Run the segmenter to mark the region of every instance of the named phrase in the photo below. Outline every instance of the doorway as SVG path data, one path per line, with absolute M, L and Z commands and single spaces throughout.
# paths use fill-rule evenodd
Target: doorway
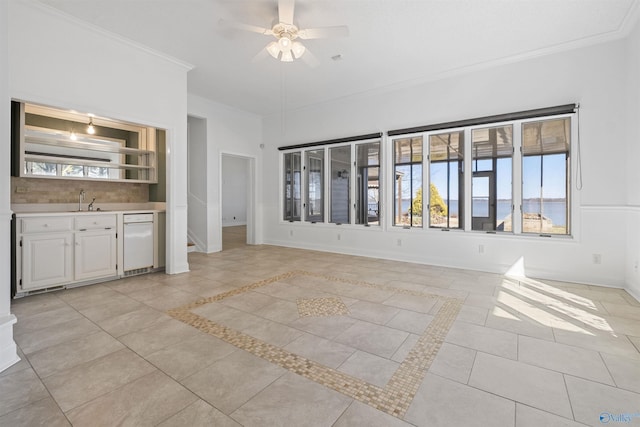
M 496 231 L 496 197 L 495 174 L 493 171 L 483 171 L 481 172 L 473 172 L 472 183 L 472 230 Z
M 232 154 L 222 154 L 220 171 L 221 199 L 221 246 L 223 251 L 245 246 L 255 243 L 254 231 L 254 194 L 255 158 Z

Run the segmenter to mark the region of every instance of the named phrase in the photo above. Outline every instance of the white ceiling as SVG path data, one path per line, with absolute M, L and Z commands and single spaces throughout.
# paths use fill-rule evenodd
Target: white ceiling
M 277 15 L 277 0 L 39 0 L 44 3 L 90 23 L 193 65 L 188 77 L 188 92 L 248 111 L 265 115 L 357 94 L 434 79 L 465 69 L 524 58 L 544 52 L 559 51 L 624 36 L 637 17 L 639 0 L 297 0 L 294 18 L 300 28 L 347 25 L 350 31 L 349 37 L 303 41 L 321 63 L 310 69 L 304 62 L 282 63 L 268 56 L 254 63 L 253 58 L 273 37 L 225 28 L 218 23 L 220 19 L 270 28 Z M 341 54 L 343 60 L 335 61 L 330 57 Z

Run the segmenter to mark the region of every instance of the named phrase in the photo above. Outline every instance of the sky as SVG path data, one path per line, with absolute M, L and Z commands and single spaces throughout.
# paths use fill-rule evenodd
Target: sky
M 566 198 L 566 185 L 565 154 L 557 154 L 544 157 L 544 167 L 543 198 Z M 522 193 L 523 199 L 540 198 L 540 186 L 541 156 L 526 156 L 523 160 L 523 182 Z M 508 200 L 512 199 L 512 192 L 511 183 L 512 169 L 510 159 L 502 159 L 498 161 L 497 182 L 497 199 Z M 442 197 L 446 197 L 447 176 L 445 163 L 431 164 L 430 171 L 430 180 L 438 189 Z M 422 168 L 413 166 L 414 194 L 420 184 Z M 451 196 L 452 201 L 458 199 L 457 195 L 452 192 L 458 186 L 457 173 L 453 171 L 450 182 L 452 191 Z M 480 190 L 476 185 L 475 197 L 488 197 L 488 185 Z M 408 182 L 403 185 L 403 199 L 409 199 L 409 187 Z

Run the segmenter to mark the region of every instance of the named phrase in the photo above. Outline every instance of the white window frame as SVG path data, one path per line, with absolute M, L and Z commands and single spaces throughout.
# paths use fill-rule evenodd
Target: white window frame
M 336 144 L 319 145 L 282 150 L 279 154 L 279 205 L 278 214 L 280 223 L 285 224 L 344 226 L 366 227 L 373 229 L 382 229 L 383 225 L 385 200 L 384 199 L 386 192 L 384 188 L 385 170 L 384 137 L 365 139 Z M 379 142 L 379 178 L 380 192 L 384 198 L 380 202 L 380 219 L 377 225 L 363 224 L 356 224 L 356 211 L 355 198 L 357 190 L 357 184 L 355 179 L 356 167 L 356 145 Z M 350 146 L 351 159 L 348 170 L 349 174 L 349 223 L 332 223 L 330 217 L 332 200 L 331 189 L 331 148 L 340 148 L 338 147 Z M 324 151 L 323 178 L 323 195 L 324 199 L 323 214 L 323 221 L 313 222 L 308 221 L 307 216 L 308 193 L 307 182 L 307 169 L 306 152 L 311 151 L 320 151 Z M 285 165 L 284 160 L 285 154 L 300 153 L 301 161 L 301 214 L 299 220 L 288 220 L 284 218 L 285 186 L 284 173 Z
M 580 192 L 574 185 L 574 176 L 578 166 L 578 117 L 576 113 L 567 113 L 516 120 L 493 122 L 464 127 L 457 127 L 424 132 L 420 132 L 389 136 L 386 150 L 388 161 L 387 168 L 392 172 L 386 181 L 388 189 L 394 185 L 393 178 L 395 167 L 395 161 L 393 147 L 395 140 L 422 136 L 423 140 L 423 210 L 422 227 L 407 227 L 395 226 L 393 222 L 393 204 L 395 200 L 395 191 L 389 191 L 385 210 L 386 216 L 389 220 L 386 230 L 413 230 L 418 233 L 423 232 L 428 233 L 444 231 L 461 232 L 476 234 L 488 234 L 503 237 L 531 238 L 535 239 L 546 238 L 579 240 L 580 230 L 580 215 L 578 214 L 580 205 Z M 522 169 L 523 156 L 521 151 L 522 143 L 522 126 L 527 123 L 553 120 L 569 118 L 571 122 L 571 131 L 569 161 L 570 169 L 567 173 L 569 182 L 568 202 L 567 207 L 568 211 L 569 234 L 549 234 L 522 233 L 522 188 L 523 184 Z M 472 213 L 470 208 L 472 192 L 472 147 L 471 134 L 473 130 L 497 127 L 509 125 L 513 127 L 512 186 L 512 232 L 501 232 L 477 230 L 472 230 Z M 464 189 L 464 228 L 438 228 L 430 227 L 430 219 L 424 215 L 429 212 L 430 190 L 430 136 L 435 135 L 464 131 L 464 161 L 463 169 Z

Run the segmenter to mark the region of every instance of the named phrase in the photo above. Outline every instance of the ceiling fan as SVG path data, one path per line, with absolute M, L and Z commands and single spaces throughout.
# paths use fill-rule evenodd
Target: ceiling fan
M 296 59 L 302 58 L 308 65 L 313 66 L 317 65 L 317 60 L 298 39 L 306 40 L 312 39 L 347 36 L 349 31 L 347 26 L 337 26 L 303 29 L 299 29 L 294 23 L 294 12 L 295 0 L 278 0 L 278 15 L 277 22 L 270 28 L 265 28 L 247 24 L 221 20 L 221 24 L 252 32 L 275 37 L 275 40 L 270 42 L 254 59 L 258 58 L 265 52 L 274 58 L 284 62 L 292 62 Z

